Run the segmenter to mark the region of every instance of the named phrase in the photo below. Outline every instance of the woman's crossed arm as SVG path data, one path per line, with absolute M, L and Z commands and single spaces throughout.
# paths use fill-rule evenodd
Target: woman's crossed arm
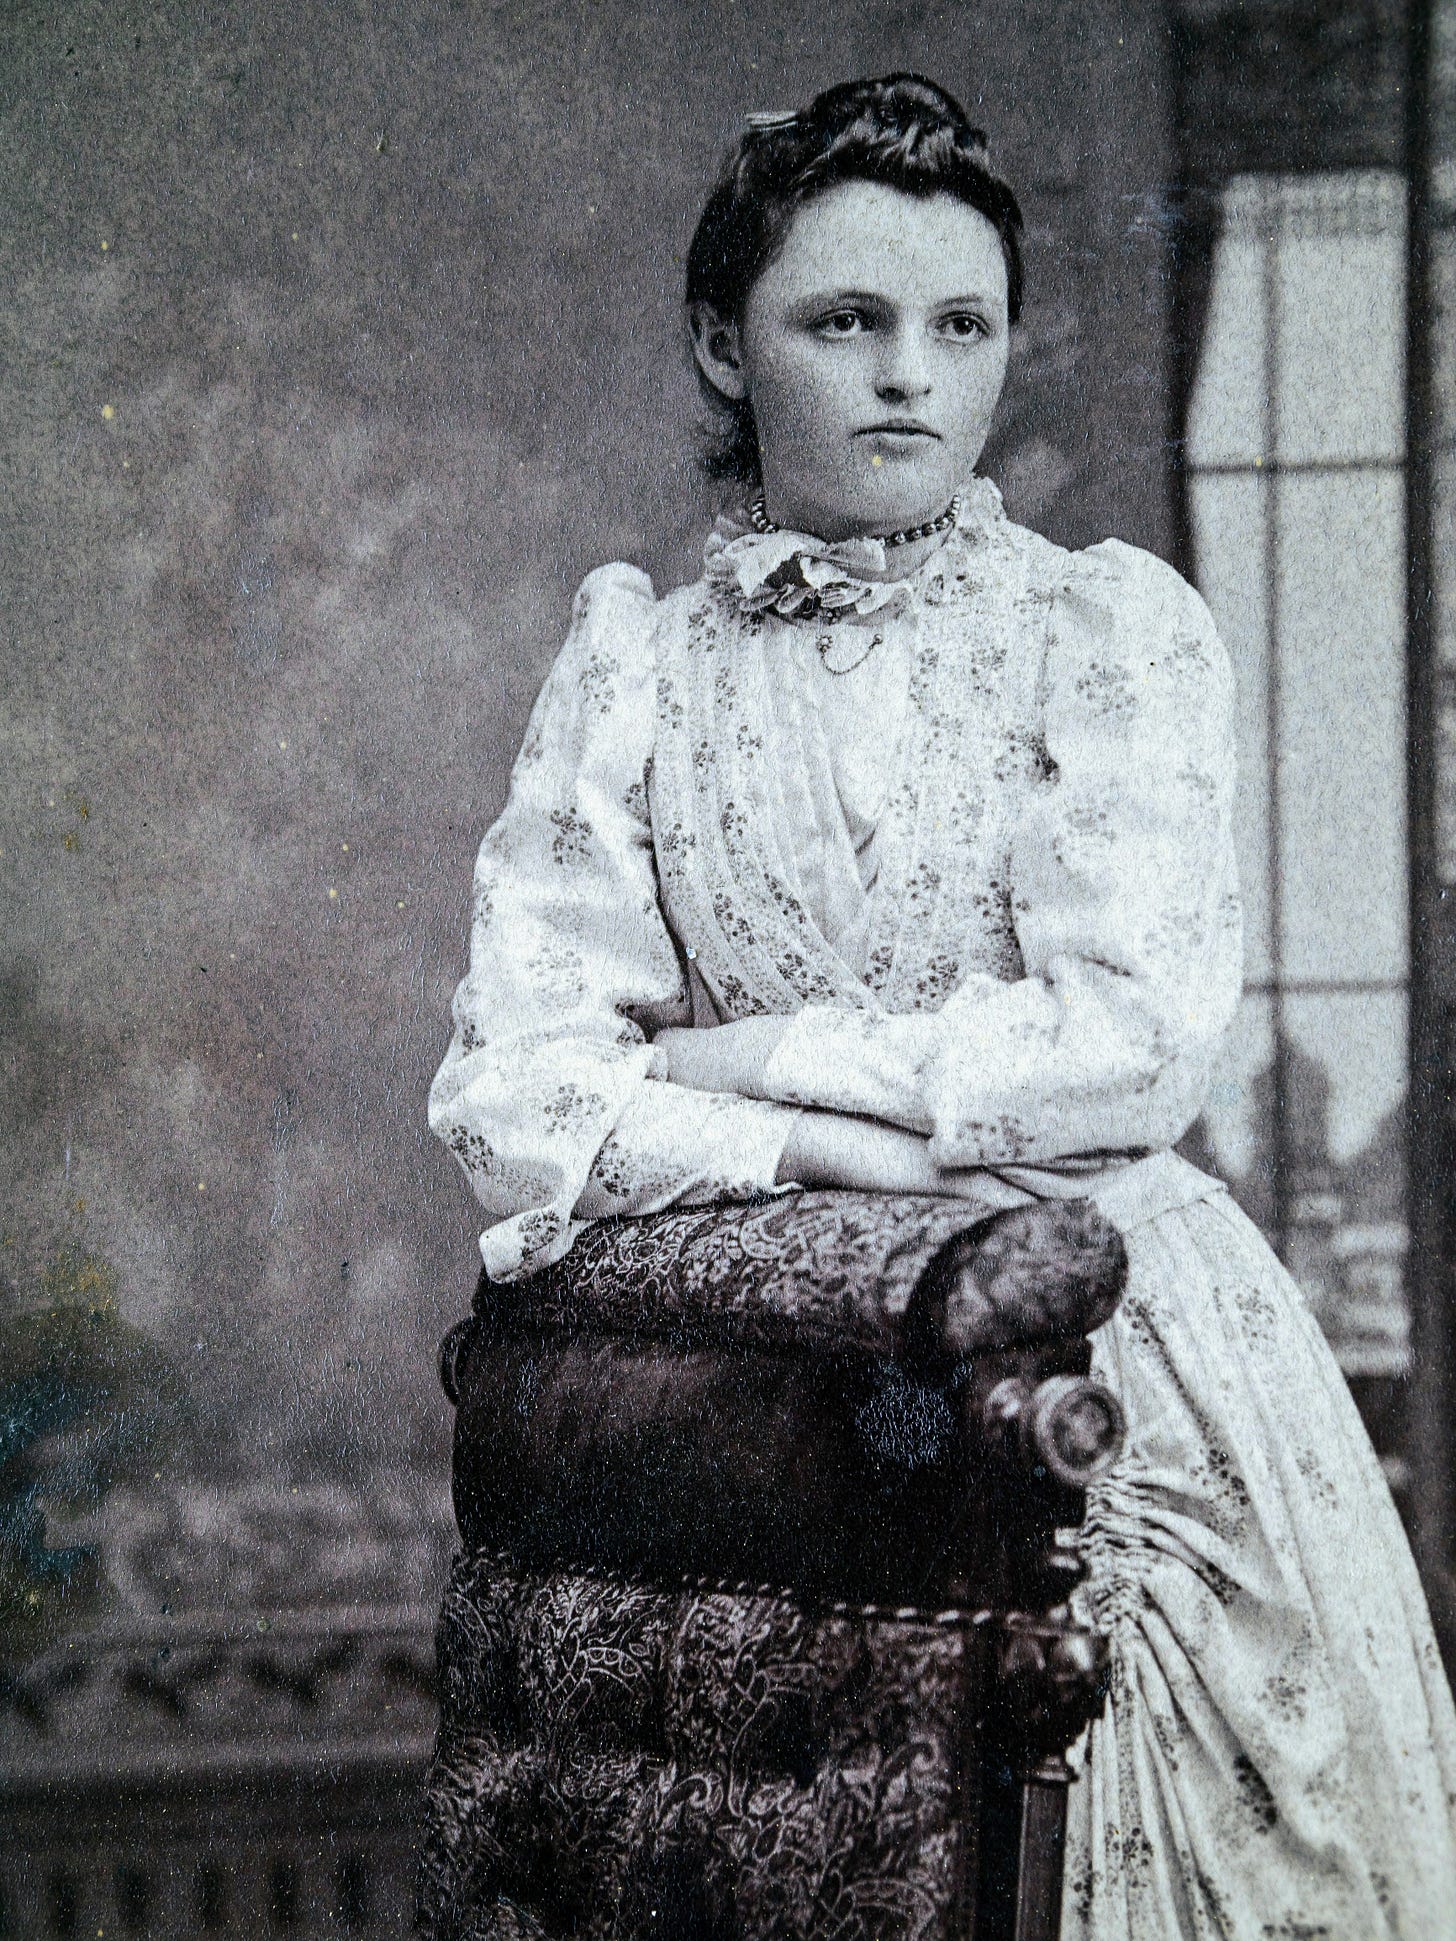
M 809 1187 L 837 1187 L 871 1192 L 920 1193 L 957 1196 L 956 1177 L 931 1163 L 927 1136 L 874 1119 L 837 1111 L 806 1108 L 800 1112 L 783 1149 L 776 1177 L 778 1183 L 793 1181 Z M 706 1091 L 756 1097 L 767 1061 L 790 1022 L 787 1016 L 748 1019 L 720 1027 L 672 1028 L 658 1032 L 653 1044 L 668 1056 L 668 1077 L 675 1083 Z

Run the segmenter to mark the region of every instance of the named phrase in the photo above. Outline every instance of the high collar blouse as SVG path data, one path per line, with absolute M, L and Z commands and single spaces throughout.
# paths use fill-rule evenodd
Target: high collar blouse
M 764 671 L 773 689 L 762 715 L 768 764 L 787 777 L 797 770 L 806 813 L 782 826 L 781 839 L 790 844 L 806 910 L 837 955 L 863 977 L 869 916 L 881 861 L 879 818 L 906 765 L 911 682 L 925 592 L 940 589 L 944 565 L 934 549 L 909 575 L 892 575 L 893 553 L 875 539 L 828 543 L 791 529 L 759 533 L 739 514 L 720 517 L 704 552 L 708 578 L 749 614 L 757 614 L 773 643 Z M 979 477 L 959 497 L 955 527 L 959 540 L 986 536 L 1004 517 L 999 493 L 990 481 Z
M 1233 772 L 1229 666 L 1203 602 L 1162 560 L 1113 540 L 1074 554 L 1009 521 L 993 485 L 976 482 L 943 546 L 904 580 L 863 577 L 863 556 L 791 534 L 751 535 L 741 520 L 714 531 L 700 579 L 658 600 L 644 573 L 620 563 L 590 573 L 577 596 L 569 636 L 538 697 L 502 812 L 477 859 L 470 968 L 455 996 L 455 1036 L 431 1090 L 431 1123 L 457 1154 L 490 1216 L 481 1251 L 495 1279 L 526 1275 L 565 1253 L 584 1219 L 781 1190 L 774 1176 L 797 1107 L 809 1105 L 868 1115 L 927 1134 L 937 1164 L 992 1168 L 1166 1149 L 1197 1116 L 1213 1053 L 1238 999 L 1242 955 L 1230 825 Z M 793 1017 L 769 1064 L 764 1098 L 700 1093 L 667 1080 L 656 1030 L 768 1014 Z

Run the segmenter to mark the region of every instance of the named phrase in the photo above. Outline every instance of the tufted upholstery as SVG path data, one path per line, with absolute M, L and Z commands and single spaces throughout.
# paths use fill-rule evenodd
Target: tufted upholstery
M 955 1905 L 958 1712 L 969 1640 L 961 1623 L 907 1614 L 808 1613 L 783 1597 L 685 1588 L 672 1592 L 566 1572 L 526 1579 L 478 1555 L 458 1566 L 441 1619 L 444 1690 L 435 1836 L 452 1863 L 430 1871 L 425 1901 L 432 1920 L 463 1876 L 471 1906 L 450 1909 L 458 1935 L 495 1936 L 502 1896 L 552 1935 L 951 1935 L 941 1916 Z
M 1123 1265 L 1117 1237 L 1085 1205 L 1041 1207 L 977 1222 L 951 1204 L 820 1193 L 762 1208 L 716 1208 L 594 1228 L 553 1273 L 507 1289 L 483 1285 L 476 1316 L 447 1342 L 444 1374 L 458 1405 L 455 1481 L 462 1544 L 440 1619 L 441 1718 L 419 1882 L 420 1929 L 435 1941 L 667 1935 L 679 1941 L 837 1936 L 932 1941 L 1013 1934 L 1017 1842 L 1056 1801 L 1057 1758 L 1094 1704 L 1100 1647 L 1070 1624 L 1062 1604 L 1077 1566 L 1055 1529 L 1081 1516 L 1080 1494 L 1028 1445 L 1004 1397 L 1073 1392 L 1088 1359 L 1084 1331 L 1112 1311 Z M 1055 1933 L 1053 1907 L 1021 1934 Z

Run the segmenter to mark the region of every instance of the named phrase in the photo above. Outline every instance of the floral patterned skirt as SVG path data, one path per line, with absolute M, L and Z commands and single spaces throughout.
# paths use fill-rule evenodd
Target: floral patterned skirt
M 1456 1938 L 1456 1720 L 1417 1573 L 1383 1475 L 1337 1365 L 1295 1284 L 1234 1201 L 1220 1193 L 1130 1227 L 1128 1292 L 1121 1310 L 1094 1339 L 1097 1370 L 1122 1397 L 1130 1420 L 1129 1452 L 1091 1494 L 1086 1534 L 1088 1615 L 1113 1641 L 1110 1707 L 1085 1740 L 1071 1802 L 1062 1941 L 1364 1941 Z

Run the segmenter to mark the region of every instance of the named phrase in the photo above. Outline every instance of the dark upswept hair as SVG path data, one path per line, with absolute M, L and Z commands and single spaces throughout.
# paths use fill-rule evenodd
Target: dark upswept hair
M 947 193 L 984 215 L 998 232 L 1007 272 L 1009 322 L 1019 321 L 1023 296 L 1022 215 L 1014 192 L 990 165 L 987 139 L 952 94 L 918 74 L 897 71 L 884 77 L 838 83 L 795 114 L 751 117 L 699 219 L 686 259 L 686 304 L 706 303 L 724 319 L 739 320 L 754 283 L 778 253 L 799 210 L 833 186 L 855 180 L 881 184 L 920 198 Z M 756 433 L 750 404 L 724 398 L 699 371 L 700 384 L 722 421 L 721 433 L 705 454 L 704 467 L 713 478 L 754 482 L 760 470 Z

